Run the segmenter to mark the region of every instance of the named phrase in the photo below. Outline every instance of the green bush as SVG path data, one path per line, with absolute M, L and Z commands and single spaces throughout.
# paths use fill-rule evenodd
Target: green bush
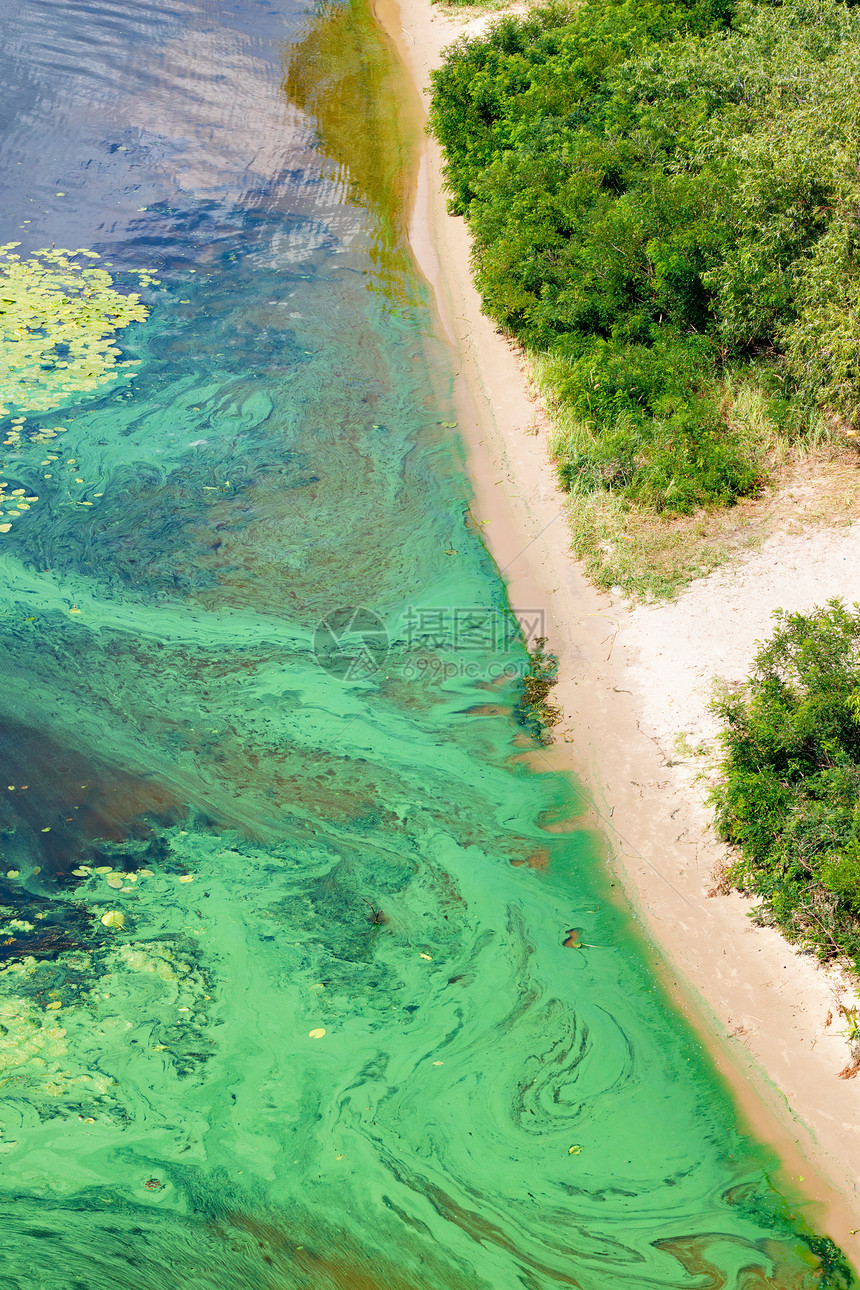
M 761 488 L 766 448 L 738 435 L 725 411 L 722 384 L 736 370 L 758 369 L 763 387 L 781 382 L 795 408 L 794 425 L 808 424 L 814 412 L 849 421 L 860 414 L 860 359 L 856 339 L 860 315 L 860 172 L 860 13 L 836 0 L 789 0 L 783 4 L 587 0 L 574 8 L 559 3 L 500 21 L 481 39 L 457 42 L 434 77 L 430 125 L 443 147 L 453 208 L 469 220 L 474 239 L 474 272 L 487 314 L 528 349 L 557 358 L 557 403 L 588 424 L 574 454 L 558 456 L 559 479 L 572 491 L 617 491 L 632 504 L 680 514 L 702 504 L 727 503 Z
M 722 697 L 714 706 L 725 725 L 723 779 L 713 796 L 720 837 L 737 847 L 738 857 L 726 875 L 731 884 L 764 898 L 763 912 L 794 941 L 813 948 L 823 958 L 847 954 L 860 968 L 860 615 L 835 600 L 807 615 L 779 613 L 777 630 L 771 640 L 758 651 L 752 676 L 739 692 Z
M 688 513 L 700 505 L 717 502 L 730 503 L 735 497 L 759 487 L 760 478 L 719 415 L 710 390 L 696 391 L 697 365 L 707 353 L 707 341 L 698 337 L 683 344 L 668 338 L 650 346 L 596 340 L 578 359 L 555 365 L 556 387 L 559 397 L 590 430 L 577 447 L 558 452 L 559 479 L 571 493 L 620 489 L 628 499 L 655 510 Z

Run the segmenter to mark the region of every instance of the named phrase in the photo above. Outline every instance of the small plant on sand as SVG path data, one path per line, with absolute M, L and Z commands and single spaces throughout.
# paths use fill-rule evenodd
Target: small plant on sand
M 547 637 L 538 637 L 529 651 L 529 669 L 523 678 L 521 697 L 515 709 L 515 717 L 540 743 L 546 746 L 552 742 L 552 728 L 562 719 L 561 709 L 549 701 L 549 696 L 557 681 L 558 657 L 546 649 Z
M 701 743 L 694 745 L 690 743 L 688 732 L 684 731 L 677 734 L 674 739 L 674 750 L 680 759 L 689 759 L 707 756 L 711 750 L 707 743 Z
M 841 1000 L 837 1000 L 837 1010 L 846 1023 L 846 1028 L 842 1033 L 847 1041 L 850 1054 L 850 1060 L 838 1074 L 839 1079 L 854 1079 L 860 1072 L 860 1019 L 857 1014 L 860 1010 L 856 1005 L 847 1007 Z M 826 1024 L 830 1024 L 833 1013 L 829 1012 Z

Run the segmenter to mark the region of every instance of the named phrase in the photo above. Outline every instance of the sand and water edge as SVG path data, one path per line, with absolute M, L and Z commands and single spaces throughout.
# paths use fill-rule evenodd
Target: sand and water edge
M 590 798 L 590 818 L 648 940 L 656 945 L 655 968 L 713 1058 L 748 1128 L 779 1154 L 790 1189 L 812 1201 L 816 1221 L 855 1261 L 859 1256 L 860 1203 L 855 1185 L 860 1169 L 860 1081 L 837 1077 L 849 1057 L 836 1006 L 847 984 L 840 974 L 797 952 L 775 931 L 755 927 L 747 916 L 751 903 L 738 896 L 713 895 L 713 874 L 725 852 L 712 830 L 697 757 L 678 755 L 676 739 L 692 749 L 715 734 L 707 706 L 713 679 L 740 680 L 747 673 L 757 641 L 769 635 L 773 609 L 806 610 L 836 594 L 850 603 L 860 598 L 860 523 L 774 535 L 758 550 L 696 582 L 672 603 L 637 607 L 593 588 L 572 557 L 564 507 L 548 458 L 546 421 L 516 351 L 483 314 L 471 277 L 469 235 L 463 220 L 448 215 L 438 147 L 424 139 L 409 232 L 413 252 L 434 293 L 438 314 L 454 354 L 460 423 L 474 495 L 473 516 L 507 584 L 512 607 L 526 622 L 540 622 L 561 662 L 554 698 L 564 713 L 553 747 L 534 757 L 535 765 L 573 773 Z M 429 75 L 447 45 L 464 33 L 477 34 L 495 15 L 447 14 L 424 0 L 375 0 L 376 12 L 426 104 Z

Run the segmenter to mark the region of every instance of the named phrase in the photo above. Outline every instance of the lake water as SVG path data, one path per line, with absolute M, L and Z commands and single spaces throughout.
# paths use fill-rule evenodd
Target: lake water
M 51 246 L 93 249 L 125 292 L 141 268 L 159 279 L 143 291 L 151 314 L 118 337 L 135 375 L 5 426 L 6 525 L 0 541 L 0 954 L 0 1282 L 5 1290 L 449 1290 L 844 1287 L 854 1284 L 841 1256 L 770 1181 L 776 1162 L 738 1130 L 730 1099 L 687 1025 L 666 1000 L 602 867 L 600 842 L 585 828 L 553 829 L 585 811 L 574 787 L 524 765 L 529 736 L 513 714 L 528 661 L 520 630 L 473 521 L 451 401 L 450 360 L 401 234 L 411 152 L 400 72 L 363 2 L 306 9 L 294 0 L 21 0 L 2 15 L 1 241 L 21 241 L 20 256 Z

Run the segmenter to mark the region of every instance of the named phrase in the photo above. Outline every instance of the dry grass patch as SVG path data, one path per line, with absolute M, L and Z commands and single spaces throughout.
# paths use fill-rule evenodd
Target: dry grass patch
M 634 600 L 649 601 L 674 597 L 689 583 L 756 548 L 775 532 L 799 532 L 811 526 L 845 525 L 860 517 L 860 455 L 834 442 L 802 451 L 778 464 L 773 470 L 772 483 L 759 497 L 742 499 L 731 508 L 704 509 L 687 516 L 667 516 L 632 508 L 614 493 L 571 496 L 566 502 L 574 555 L 584 564 L 587 575 L 598 587 L 620 589 Z
M 594 584 L 645 602 L 674 597 L 692 581 L 753 550 L 776 532 L 796 533 L 813 526 L 845 525 L 860 517 L 860 450 L 841 426 L 828 426 L 822 419 L 789 433 L 774 422 L 768 397 L 745 378 L 729 375 L 723 383 L 720 413 L 768 482 L 758 495 L 739 499 L 733 506 L 701 508 L 688 515 L 659 512 L 639 506 L 613 491 L 571 493 L 565 500 L 573 552 Z M 537 410 L 533 431 L 544 435 L 551 459 L 593 434 L 554 402 L 545 358 L 519 353 Z

